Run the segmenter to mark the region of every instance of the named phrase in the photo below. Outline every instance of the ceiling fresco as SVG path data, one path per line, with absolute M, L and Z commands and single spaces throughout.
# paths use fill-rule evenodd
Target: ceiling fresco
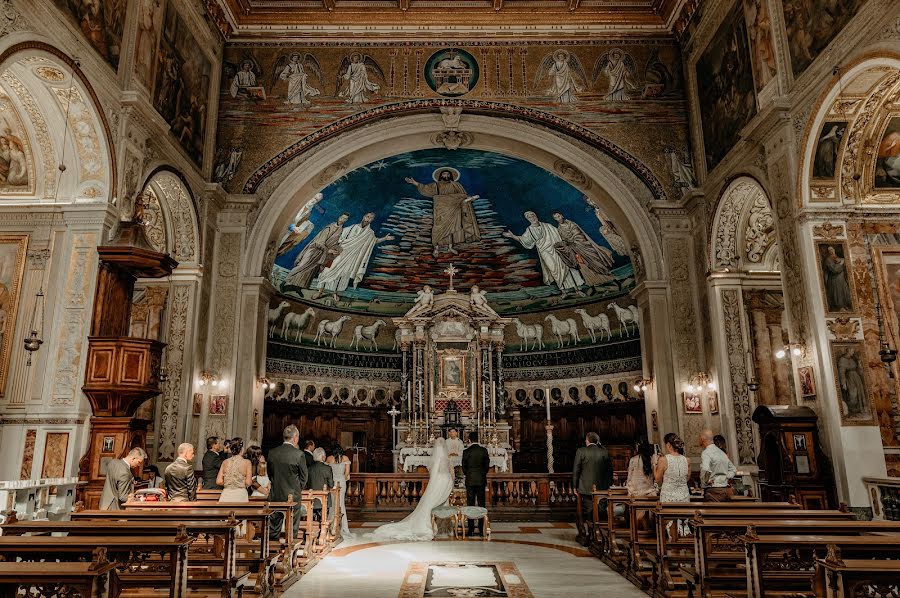
M 431 149 L 400 154 L 359 168 L 344 175 L 302 206 L 278 245 L 271 282 L 283 296 L 373 314 L 400 315 L 413 306 L 417 292 L 427 285 L 439 292 L 449 288 L 448 267 L 453 263 L 455 288 L 466 292 L 475 284 L 485 291 L 492 307 L 502 314 L 540 311 L 620 297 L 635 285 L 626 243 L 600 207 L 558 176 L 521 159 L 486 151 Z

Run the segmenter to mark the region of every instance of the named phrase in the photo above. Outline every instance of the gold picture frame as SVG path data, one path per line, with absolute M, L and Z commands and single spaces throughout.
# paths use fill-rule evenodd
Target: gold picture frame
M 449 350 L 439 351 L 438 387 L 440 391 L 456 391 L 465 390 L 467 381 L 466 360 L 466 353 L 463 351 Z
M 20 341 L 13 337 L 16 329 L 16 318 L 18 310 L 27 246 L 29 238 L 27 234 L 2 234 L 0 238 L 0 317 L 4 322 L 0 329 L 5 332 L 0 332 L 0 397 L 4 397 L 6 392 L 6 384 L 10 367 L 10 357 L 13 344 Z
M 849 249 L 846 241 L 839 240 L 835 241 L 816 241 L 816 256 L 821 293 L 826 316 L 839 316 L 855 313 L 857 303 Z M 828 272 L 832 272 L 833 280 L 828 281 Z M 842 268 L 841 272 L 836 272 L 831 268 Z M 829 254 L 829 249 L 833 250 L 833 255 Z

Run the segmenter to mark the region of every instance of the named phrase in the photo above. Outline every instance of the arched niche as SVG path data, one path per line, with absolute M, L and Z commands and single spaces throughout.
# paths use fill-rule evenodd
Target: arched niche
M 0 136 L 7 138 L 0 141 L 19 151 L 27 172 L 24 178 L 0 185 L 0 193 L 6 204 L 19 200 L 24 203 L 45 202 L 107 202 L 115 185 L 115 162 L 109 139 L 108 129 L 94 92 L 76 64 L 63 53 L 48 45 L 33 42 L 11 46 L 0 55 Z
M 787 344 L 784 303 L 780 270 L 781 258 L 773 212 L 768 194 L 756 179 L 743 175 L 730 180 L 721 193 L 712 222 L 709 251 L 710 273 L 707 280 L 713 321 L 723 323 L 712 331 L 716 367 L 718 372 L 722 429 L 740 464 L 753 469 L 759 447 L 751 417 L 757 403 L 792 404 L 793 375 L 789 359 L 775 359 L 775 353 Z M 761 386 L 753 393 L 748 386 L 755 381 Z
M 900 204 L 900 181 L 885 185 L 878 175 L 885 149 L 881 145 L 888 133 L 895 132 L 900 139 L 900 109 L 895 101 L 900 89 L 900 56 L 881 53 L 877 56 L 862 56 L 846 68 L 840 68 L 820 98 L 807 125 L 802 142 L 803 156 L 798 184 L 798 195 L 803 206 L 832 207 L 848 204 L 864 204 L 886 206 Z M 894 158 L 900 154 L 900 149 L 893 148 Z
M 132 334 L 140 336 L 151 335 L 167 343 L 164 366 L 168 377 L 162 395 L 142 405 L 145 416 L 157 422 L 152 436 L 148 437 L 148 450 L 154 460 L 161 462 L 174 460 L 177 446 L 194 432 L 190 415 L 194 372 L 199 365 L 194 359 L 195 351 L 197 310 L 201 279 L 198 218 L 191 193 L 179 173 L 168 169 L 159 169 L 152 173 L 145 183 L 142 191 L 145 202 L 144 216 L 147 221 L 147 237 L 157 251 L 169 254 L 179 262 L 171 277 L 164 280 L 141 280 L 136 288 L 136 305 L 132 318 Z M 149 312 L 163 314 L 156 322 L 152 316 L 146 324 L 135 321 L 135 314 L 146 318 Z M 206 416 L 204 400 L 202 417 Z

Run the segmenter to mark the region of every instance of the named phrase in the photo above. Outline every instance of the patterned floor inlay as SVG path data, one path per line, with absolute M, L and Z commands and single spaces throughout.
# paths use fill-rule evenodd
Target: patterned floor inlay
M 398 598 L 460 598 L 465 597 L 534 598 L 515 564 L 511 562 L 494 562 L 470 561 L 468 562 L 414 562 L 409 565 Z

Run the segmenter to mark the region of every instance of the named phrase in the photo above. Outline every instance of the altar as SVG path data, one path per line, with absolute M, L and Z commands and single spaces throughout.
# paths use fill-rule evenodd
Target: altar
M 430 462 L 431 446 L 438 437 L 445 437 L 449 429 L 456 429 L 465 443 L 471 431 L 478 431 L 480 444 L 488 448 L 492 466 L 503 472 L 512 472 L 512 451 L 507 413 L 502 362 L 505 327 L 512 321 L 498 315 L 487 303 L 484 292 L 474 285 L 467 294 L 453 289 L 453 276 L 458 271 L 451 265 L 446 271 L 450 276 L 449 290 L 436 294 L 428 285 L 418 292 L 416 304 L 402 317 L 394 318 L 401 351 L 401 374 L 402 390 L 399 421 L 395 424 L 394 447 L 394 472 L 411 471 Z

